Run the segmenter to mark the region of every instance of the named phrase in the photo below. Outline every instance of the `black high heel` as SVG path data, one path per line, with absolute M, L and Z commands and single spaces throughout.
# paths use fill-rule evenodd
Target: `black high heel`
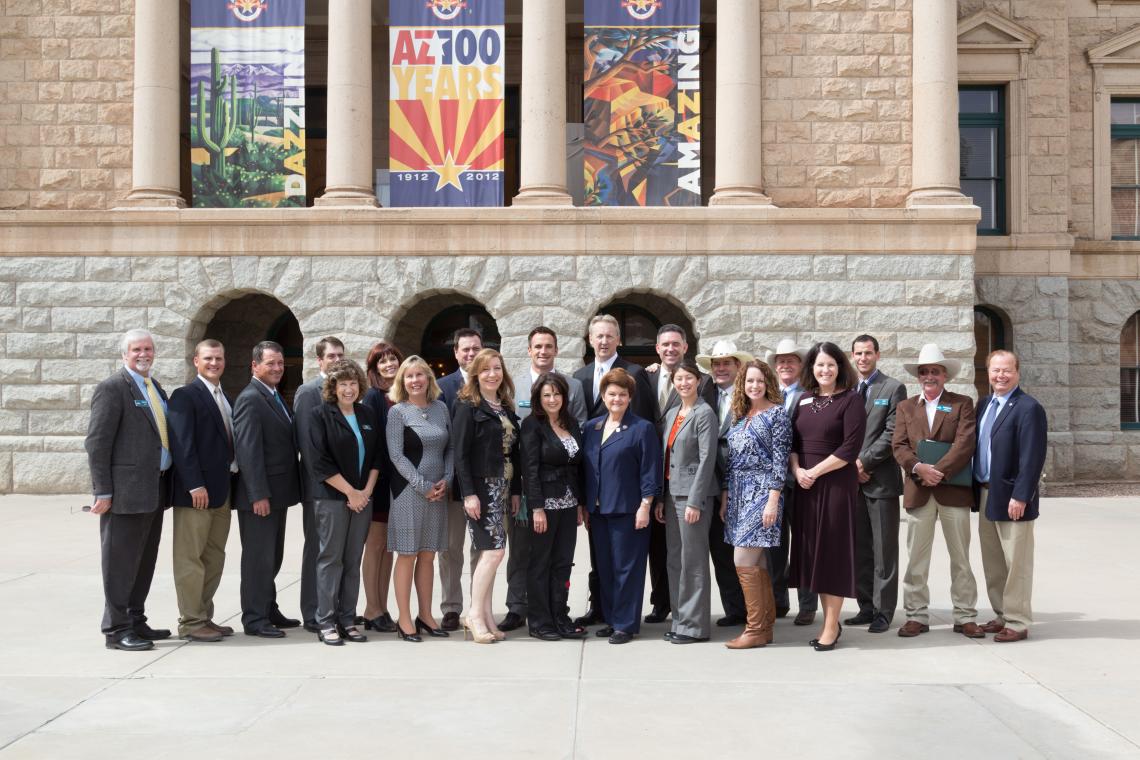
M 367 641 L 367 637 L 358 630 L 356 626 L 344 627 L 338 625 L 338 630 L 342 639 L 356 643 L 362 643 Z
M 406 634 L 397 622 L 396 633 L 399 639 L 405 641 L 416 643 L 422 643 L 423 639 L 416 633 Z
M 817 639 L 812 640 L 811 644 L 815 651 L 830 651 L 834 650 L 842 633 L 842 626 L 840 623 L 836 639 L 830 644 L 823 644 Z
M 439 628 L 432 628 L 418 616 L 415 620 L 415 625 L 417 634 L 421 632 L 427 633 L 430 637 L 449 637 L 450 633 Z
M 363 624 L 366 630 L 373 630 L 383 633 L 388 633 L 396 631 L 396 625 L 388 613 L 384 613 L 372 619 L 364 619 Z

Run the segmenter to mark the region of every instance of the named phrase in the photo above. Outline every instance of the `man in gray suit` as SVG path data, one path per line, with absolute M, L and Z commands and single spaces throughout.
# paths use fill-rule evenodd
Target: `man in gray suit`
M 275 578 L 282 564 L 288 507 L 298 503 L 301 497 L 298 455 L 293 435 L 292 418 L 277 389 L 285 368 L 283 348 L 273 341 L 262 341 L 252 351 L 252 380 L 238 397 L 233 408 L 233 428 L 239 475 L 234 501 L 242 546 L 240 591 L 243 629 L 247 635 L 274 638 L 285 637 L 284 628 L 299 626 L 301 621 L 284 617 L 277 604 Z
M 901 472 L 891 453 L 897 405 L 906 398 L 906 387 L 877 369 L 880 353 L 878 339 L 863 333 L 852 342 L 851 357 L 861 380 L 856 388 L 864 400 L 867 419 L 866 432 L 857 463 L 860 488 L 857 501 L 856 524 L 856 589 L 859 614 L 844 621 L 848 626 L 869 625 L 869 633 L 881 633 L 888 630 L 897 604 L 898 578 L 898 535 L 900 520 L 899 498 L 903 491 Z
M 302 467 L 301 474 L 304 543 L 302 561 L 300 591 L 300 605 L 305 630 L 316 633 L 320 630 L 316 622 L 317 595 L 316 588 L 316 566 L 319 549 L 319 544 L 313 498 L 314 485 L 306 467 Z M 345 351 L 343 343 L 334 336 L 325 336 L 317 342 L 315 349 L 319 370 L 318 375 L 300 386 L 295 393 L 293 403 L 295 441 L 298 451 L 303 451 L 302 441 L 307 439 L 313 409 L 322 403 L 321 390 L 328 369 L 335 362 L 344 358 Z
M 85 440 L 95 499 L 91 512 L 100 516 L 101 564 L 105 603 L 102 625 L 106 648 L 138 652 L 155 648 L 152 642 L 170 637 L 170 629 L 153 629 L 146 623 L 145 604 L 152 581 L 162 529 L 163 511 L 170 506 L 170 469 L 173 463 L 166 419 L 166 394 L 158 383 L 149 377 L 155 354 L 153 336 L 143 329 L 129 330 L 121 339 L 120 348 L 125 367 L 97 385 L 92 398 L 88 432 Z

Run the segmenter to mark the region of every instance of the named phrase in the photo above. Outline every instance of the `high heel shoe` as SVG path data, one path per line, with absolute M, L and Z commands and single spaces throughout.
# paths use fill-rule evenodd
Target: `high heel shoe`
M 396 633 L 399 639 L 405 641 L 416 643 L 420 643 L 424 640 L 415 632 L 409 634 L 405 633 L 397 622 Z
M 450 634 L 440 628 L 432 628 L 418 616 L 415 620 L 416 633 L 419 633 L 423 632 L 432 637 L 449 637 Z
M 488 630 L 481 631 L 477 630 L 470 620 L 465 617 L 462 621 L 464 632 L 464 640 L 466 641 L 468 633 L 471 633 L 474 643 L 487 644 L 495 643 L 496 639 Z
M 364 619 L 363 624 L 366 630 L 373 630 L 383 633 L 388 633 L 396 630 L 396 626 L 389 613 L 384 613 L 372 619 Z
M 835 640 L 829 644 L 822 644 L 819 639 L 812 639 L 811 646 L 817 651 L 830 651 L 834 650 L 842 633 L 842 625 L 840 624 Z
M 342 639 L 356 643 L 362 643 L 367 641 L 367 637 L 358 630 L 356 626 L 344 627 L 338 625 L 338 631 Z

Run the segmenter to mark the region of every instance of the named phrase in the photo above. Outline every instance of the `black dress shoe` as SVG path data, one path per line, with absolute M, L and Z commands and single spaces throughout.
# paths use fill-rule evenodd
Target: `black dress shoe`
M 624 631 L 616 630 L 608 637 L 608 642 L 611 644 L 625 644 L 633 640 L 633 635 Z
M 115 636 L 107 636 L 105 644 L 107 649 L 116 649 L 126 651 L 147 651 L 155 648 L 153 642 L 140 636 L 135 631 L 129 631 Z
M 378 632 L 389 633 L 396 631 L 396 625 L 389 613 L 384 613 L 372 619 L 365 619 L 363 625 L 368 630 L 374 630 Z M 445 628 L 445 624 L 440 627 Z
M 853 626 L 858 626 L 867 625 L 873 622 L 875 616 L 873 612 L 867 611 L 861 611 L 856 615 L 846 619 L 843 622 L 848 625 Z
M 356 643 L 362 643 L 367 641 L 367 636 L 360 632 L 356 626 L 346 627 L 348 628 L 338 625 L 337 628 L 341 637 L 345 640 Z
M 286 617 L 278 611 L 269 615 L 269 622 L 276 627 L 282 629 L 299 627 L 303 624 L 301 620 Z
M 560 641 L 562 638 L 558 632 L 552 629 L 541 629 L 539 630 L 529 630 L 529 636 L 538 639 L 545 641 Z
M 441 620 L 440 629 L 447 631 L 455 631 L 459 629 L 460 621 L 460 616 L 458 612 L 445 612 Z M 388 616 L 390 621 L 392 619 Z
M 669 608 L 655 606 L 648 615 L 644 617 L 643 622 L 651 624 L 655 624 L 664 622 L 668 616 L 670 612 Z
M 573 621 L 575 625 L 586 627 L 594 625 L 603 622 L 602 614 L 600 609 L 592 606 L 587 609 L 585 614 L 577 618 Z
M 314 620 L 306 620 L 303 624 L 303 629 L 308 632 L 318 633 L 319 634 L 322 630 L 319 624 Z
M 283 638 L 287 635 L 277 627 L 271 624 L 266 624 L 254 629 L 248 628 L 244 629 L 245 635 L 267 638 Z
M 667 631 L 662 635 L 663 640 L 668 641 L 672 641 L 677 634 L 672 631 Z
M 522 616 L 519 615 L 514 612 L 508 612 L 506 616 L 499 622 L 498 627 L 505 632 L 521 628 L 525 621 Z
M 732 627 L 744 624 L 746 621 L 745 617 L 733 614 L 727 614 L 715 622 L 718 627 Z
M 610 636 L 615 632 L 612 626 L 607 625 L 595 631 L 595 636 L 601 638 L 605 638 Z
M 588 632 L 584 627 L 573 624 L 568 618 L 555 621 L 555 627 L 561 637 L 565 639 L 581 639 L 587 636 Z
M 793 621 L 794 625 L 801 626 L 811 625 L 814 621 L 816 616 L 816 611 L 806 611 L 800 610 Z
M 416 643 L 422 643 L 423 639 L 416 633 L 408 634 L 403 631 L 397 622 L 396 634 L 400 640 Z
M 784 618 L 790 611 L 790 607 L 776 607 L 776 616 L 779 620 L 779 618 Z
M 680 645 L 707 642 L 709 637 L 696 637 L 677 633 L 671 638 L 671 643 Z
M 420 618 L 416 616 L 415 621 L 416 634 L 425 633 L 432 637 L 449 637 L 449 633 L 439 628 L 432 628 Z
M 155 641 L 167 639 L 173 634 L 169 629 L 153 629 L 144 622 L 136 625 L 132 627 L 133 633 L 142 639 L 149 641 Z
M 885 614 L 877 613 L 869 626 L 868 631 L 870 633 L 882 633 L 887 631 L 890 626 L 890 622 Z

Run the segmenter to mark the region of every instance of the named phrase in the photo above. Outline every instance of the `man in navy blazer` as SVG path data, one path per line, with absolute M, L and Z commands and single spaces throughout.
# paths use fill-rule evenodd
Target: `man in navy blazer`
M 1025 640 L 1032 621 L 1031 603 L 1034 547 L 1034 525 L 1039 513 L 1039 484 L 1046 458 L 1047 422 L 1045 411 L 1037 400 L 1020 389 L 1019 359 L 1012 351 L 997 350 L 987 358 L 988 377 L 993 393 L 977 404 L 977 445 L 974 466 L 975 490 L 979 507 L 979 538 L 988 595 L 996 617 L 981 628 L 988 633 L 994 633 L 994 641 L 1004 643 Z
M 179 611 L 179 637 L 190 641 L 215 642 L 233 633 L 233 628 L 214 623 L 214 595 L 220 583 L 225 561 L 225 549 L 231 522 L 231 488 L 237 471 L 232 434 L 232 404 L 221 389 L 221 378 L 226 366 L 224 346 L 218 340 L 208 339 L 197 344 L 192 360 L 198 377 L 171 393 L 169 404 L 169 424 L 173 433 L 172 452 L 174 467 L 173 490 L 173 572 Z

